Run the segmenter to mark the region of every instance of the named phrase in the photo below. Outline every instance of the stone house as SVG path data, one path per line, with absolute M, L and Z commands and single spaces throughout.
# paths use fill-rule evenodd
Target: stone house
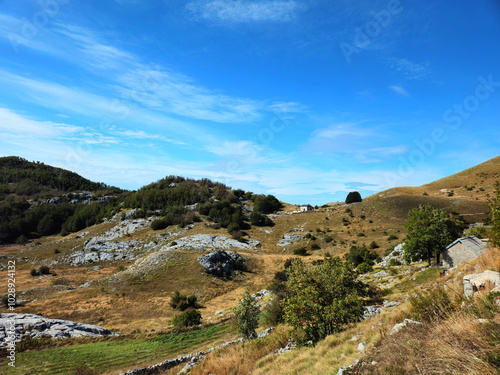
M 444 267 L 454 267 L 464 262 L 477 258 L 488 251 L 488 240 L 480 239 L 474 236 L 471 236 L 457 239 L 445 248 L 442 253 Z
M 300 208 L 300 212 L 310 212 L 314 210 L 312 206 L 308 204 L 306 205 L 301 205 Z

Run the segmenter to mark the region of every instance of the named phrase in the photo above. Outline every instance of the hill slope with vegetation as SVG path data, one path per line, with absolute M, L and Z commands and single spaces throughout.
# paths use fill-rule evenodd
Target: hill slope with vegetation
M 17 313 L 27 313 L 97 325 L 121 332 L 122 336 L 96 339 L 70 339 L 58 341 L 31 341 L 19 346 L 22 365 L 8 373 L 19 374 L 31 371 L 66 374 L 78 371 L 100 374 L 117 374 L 135 367 L 149 365 L 214 346 L 238 337 L 237 327 L 232 324 L 235 309 L 246 290 L 255 295 L 259 310 L 259 330 L 280 323 L 279 327 L 267 339 L 252 341 L 215 352 L 192 370 L 193 374 L 272 373 L 302 373 L 335 374 L 338 368 L 362 357 L 361 363 L 384 362 L 382 348 L 401 345 L 403 353 L 388 348 L 394 355 L 379 368 L 399 372 L 395 366 L 413 350 L 400 341 L 386 340 L 393 325 L 414 314 L 410 296 L 417 294 L 427 295 L 434 283 L 447 283 L 454 313 L 459 314 L 461 272 L 471 272 L 475 264 L 465 266 L 442 278 L 440 268 L 428 267 L 423 263 L 403 264 L 400 245 L 406 238 L 405 222 L 411 209 L 424 205 L 446 210 L 457 222 L 472 223 L 485 220 L 489 211 L 486 193 L 494 197 L 494 174 L 500 172 L 499 158 L 464 175 L 490 174 L 472 190 L 456 185 L 452 195 L 440 191 L 448 188 L 447 182 L 430 187 L 392 189 L 349 204 L 337 203 L 304 213 L 297 212 L 298 207 L 281 202 L 271 195 L 261 195 L 230 188 L 217 182 L 170 176 L 135 191 L 110 191 L 80 198 L 77 191 L 58 191 L 49 198 L 61 198 L 54 203 L 46 203 L 49 197 L 25 198 L 11 194 L 0 203 L 9 219 L 2 223 L 19 225 L 29 242 L 21 246 L 0 247 L 4 259 L 16 260 Z M 215 276 L 205 271 L 198 258 L 218 249 L 237 253 L 241 259 L 233 272 Z M 478 352 L 470 352 L 483 360 L 488 371 L 495 366 L 496 338 L 478 331 L 474 335 L 490 342 Z M 307 346 L 276 352 L 284 347 L 293 348 L 295 342 L 288 342 L 290 326 L 298 329 L 311 323 L 320 325 L 299 339 Z M 305 296 L 317 296 L 318 321 L 304 321 Z M 343 285 L 315 286 L 310 280 L 329 280 L 331 275 L 341 275 Z M 381 314 L 356 322 L 367 305 Z M 329 309 L 329 298 L 353 313 L 346 317 L 336 309 Z M 294 294 L 285 304 L 288 277 L 293 274 Z M 426 327 L 426 335 L 441 332 L 443 320 Z M 98 360 L 104 346 L 113 355 L 111 361 Z M 15 240 L 11 227 L 2 230 Z M 64 353 L 67 362 L 61 363 L 57 353 Z M 490 262 L 488 268 L 500 270 L 500 265 Z M 366 351 L 357 349 L 361 342 L 366 342 Z M 293 318 L 284 319 L 283 307 Z M 390 253 L 390 258 L 380 264 L 381 258 Z M 165 372 L 178 374 L 181 367 Z M 488 319 L 498 319 L 494 310 Z M 302 261 L 292 266 L 294 258 Z M 316 345 L 308 347 L 309 338 Z M 331 317 L 338 323 L 329 324 Z

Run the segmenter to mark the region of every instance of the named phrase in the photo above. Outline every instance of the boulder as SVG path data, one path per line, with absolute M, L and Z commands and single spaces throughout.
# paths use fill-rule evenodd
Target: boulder
M 233 252 L 220 249 L 212 251 L 208 254 L 198 258 L 198 261 L 203 268 L 206 273 L 212 274 L 219 277 L 229 275 L 231 275 L 236 268 L 236 262 L 241 256 L 234 252 Z
M 487 270 L 480 274 L 473 274 L 467 275 L 463 277 L 464 295 L 466 298 L 470 298 L 474 292 L 486 289 L 487 287 L 491 287 L 491 291 L 500 291 L 500 273 L 495 271 Z
M 409 319 L 405 319 L 404 322 L 394 325 L 390 333 L 390 335 L 392 335 L 396 333 L 410 325 L 420 325 L 423 323 Z

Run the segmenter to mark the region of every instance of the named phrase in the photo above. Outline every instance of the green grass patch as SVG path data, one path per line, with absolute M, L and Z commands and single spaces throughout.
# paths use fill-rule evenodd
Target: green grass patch
M 403 292 L 407 292 L 412 290 L 418 285 L 420 286 L 438 278 L 440 273 L 444 269 L 440 268 L 428 268 L 423 271 L 415 273 L 412 278 L 416 278 L 413 280 L 408 279 L 398 284 L 395 288 L 398 291 Z
M 201 346 L 205 349 L 209 347 L 211 343 L 235 332 L 230 324 L 219 324 L 198 330 L 180 333 L 161 334 L 153 337 L 135 338 L 128 339 L 124 337 L 111 338 L 106 341 L 77 345 L 53 347 L 40 350 L 30 350 L 16 354 L 16 368 L 7 366 L 6 359 L 2 358 L 0 365 L 3 374 L 58 374 L 65 375 L 74 373 L 76 369 L 80 368 L 86 365 L 100 373 L 107 372 L 124 367 L 135 368 L 153 364 L 185 354 L 189 353 Z

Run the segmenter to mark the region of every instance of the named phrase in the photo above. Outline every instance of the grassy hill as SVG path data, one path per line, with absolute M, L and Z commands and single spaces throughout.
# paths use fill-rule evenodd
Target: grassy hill
M 125 334 L 122 340 L 112 341 L 113 353 L 120 353 L 120 344 L 127 355 L 122 358 L 117 354 L 112 365 L 97 364 L 100 373 L 115 374 L 121 369 L 159 362 L 159 355 L 146 351 L 136 363 L 131 358 L 131 340 L 138 340 L 149 348 L 148 335 L 169 334 L 171 319 L 178 313 L 170 305 L 170 297 L 175 290 L 198 297 L 204 324 L 224 323 L 231 315 L 231 311 L 246 290 L 253 292 L 270 287 L 277 272 L 282 270 L 286 259 L 297 257 L 293 251 L 304 247 L 307 251 L 306 262 L 318 261 L 327 256 L 343 256 L 353 246 L 370 246 L 381 255 L 405 239 L 404 224 L 409 210 L 421 204 L 427 204 L 459 214 L 469 223 L 483 221 L 488 211 L 487 194 L 492 194 L 494 182 L 500 178 L 500 158 L 495 158 L 476 167 L 420 187 L 394 188 L 371 196 L 358 203 L 348 204 L 338 203 L 306 213 L 294 213 L 297 207 L 287 204 L 277 213 L 268 215 L 274 222 L 274 227 L 250 225 L 250 212 L 257 204 L 249 195 L 206 180 L 195 181 L 178 177 L 168 177 L 134 192 L 125 192 L 112 204 L 107 219 L 115 218 L 84 227 L 72 234 L 44 236 L 26 245 L 0 248 L 0 255 L 16 259 L 16 285 L 21 302 L 16 313 L 31 313 L 103 326 Z M 259 241 L 261 245 L 250 250 L 234 249 L 248 258 L 248 271 L 227 279 L 216 278 L 203 273 L 196 259 L 205 252 L 197 248 L 170 248 L 172 244 L 187 237 L 202 234 Z M 342 363 L 341 353 L 346 358 L 355 358 L 354 342 L 344 347 L 344 342 L 359 331 L 371 332 L 370 323 L 325 340 L 316 352 L 310 349 L 277 359 L 268 358 L 260 364 L 260 373 L 273 373 L 282 365 L 290 369 L 289 373 L 299 373 L 309 366 L 321 368 L 317 373 L 334 373 L 331 369 Z M 149 219 L 146 225 L 137 230 L 126 232 L 110 241 L 136 245 L 131 247 L 137 254 L 136 258 L 73 264 L 69 261 L 91 238 L 102 236 L 120 225 L 130 224 Z M 397 274 L 408 268 L 392 269 L 404 284 L 390 292 L 392 299 L 402 301 L 420 285 L 433 283 L 439 273 L 421 274 L 413 267 L 408 274 Z M 85 344 L 85 354 L 93 358 L 93 341 L 67 341 L 68 353 L 74 350 L 76 361 L 80 361 L 78 345 Z M 56 348 L 49 345 L 46 352 L 33 350 L 33 358 L 49 363 L 47 373 L 61 364 L 50 366 Z M 175 211 L 178 219 L 169 222 L 166 228 L 154 231 L 149 225 L 154 220 Z M 220 330 L 210 334 L 195 345 L 198 350 L 221 338 Z M 178 212 L 171 208 L 196 204 L 205 213 Z M 234 237 L 228 231 L 228 224 L 234 218 L 244 224 Z M 50 266 L 51 275 L 32 276 L 30 271 L 43 265 Z M 23 356 L 27 367 L 17 371 L 26 372 L 35 365 L 27 351 Z M 281 247 L 284 236 L 298 233 L 301 237 Z M 383 335 L 376 330 L 367 336 L 368 342 L 375 342 Z M 384 319 L 386 327 L 401 318 L 401 313 Z M 320 351 L 324 357 L 336 352 L 332 360 L 321 364 L 318 358 Z M 163 354 L 172 358 L 187 351 L 176 352 L 170 348 Z M 140 261 L 148 263 L 148 272 L 139 273 Z M 234 337 L 234 330 L 222 328 L 225 338 Z M 182 221 L 188 214 L 201 220 Z M 101 344 L 95 346 L 95 352 L 103 349 Z M 156 250 L 145 250 L 148 243 Z M 128 217 L 133 208 L 136 216 Z M 159 252 L 166 256 L 154 258 Z M 453 190 L 453 195 L 441 190 Z M 65 366 L 63 371 L 73 371 Z
M 107 185 L 103 183 L 96 183 L 84 178 L 73 172 L 59 168 L 54 167 L 38 162 L 31 162 L 25 159 L 13 156 L 0 158 L 0 194 L 14 194 L 18 196 L 26 196 L 31 197 L 38 194 L 45 193 L 46 196 L 53 196 L 58 193 L 65 192 L 90 191 L 94 192 L 99 191 L 115 192 L 120 192 L 121 190 Z

